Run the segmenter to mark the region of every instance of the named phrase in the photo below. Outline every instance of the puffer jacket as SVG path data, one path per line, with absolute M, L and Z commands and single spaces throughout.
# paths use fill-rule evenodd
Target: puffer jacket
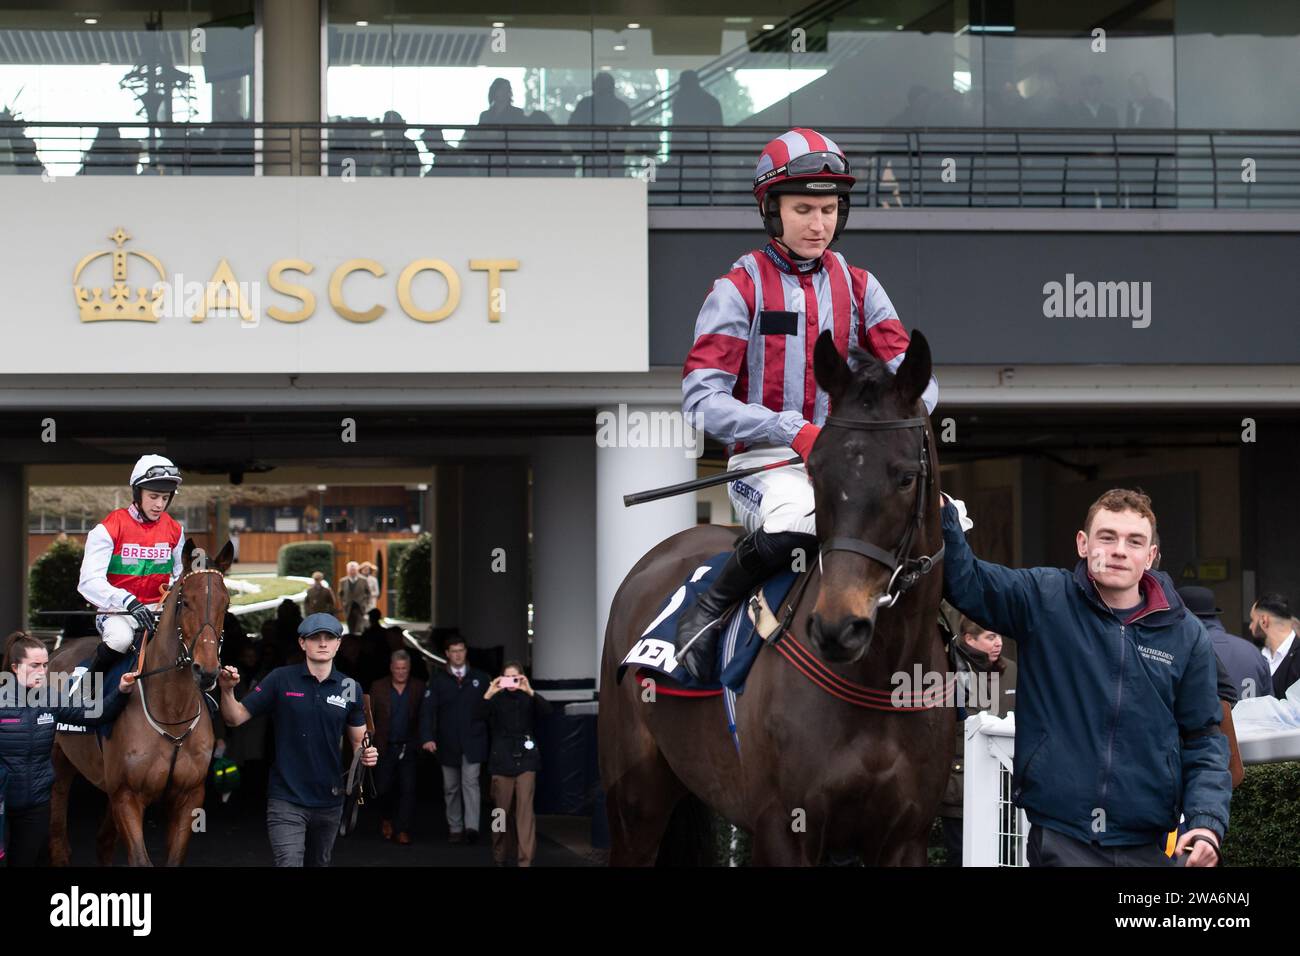
M 57 727 L 62 722 L 96 727 L 111 722 L 125 707 L 131 696 L 119 693 L 116 683 L 105 682 L 102 710 L 92 705 L 59 707 L 47 706 L 27 706 L 24 700 L 16 700 L 14 675 L 10 673 L 7 680 L 0 684 L 0 762 L 8 772 L 6 799 L 7 809 L 14 812 L 49 801 L 54 778 L 51 754 Z

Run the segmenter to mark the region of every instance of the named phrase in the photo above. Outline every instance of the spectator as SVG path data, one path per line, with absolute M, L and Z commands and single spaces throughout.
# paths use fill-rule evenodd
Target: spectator
M 594 78 L 591 93 L 578 101 L 569 120 L 569 125 L 578 125 L 627 126 L 631 125 L 631 113 L 629 105 L 617 96 L 613 77 L 607 72 L 600 72 Z
M 285 597 L 277 608 L 275 624 L 275 644 L 282 660 L 286 665 L 299 663 L 304 659 L 298 640 L 299 628 L 303 620 L 302 614 L 296 603 Z
M 24 692 L 46 687 L 44 706 L 30 706 L 27 699 L 0 702 L 0 801 L 5 832 L 0 832 L 0 857 L 10 867 L 35 867 L 46 860 L 50 823 L 50 798 L 54 777 L 51 755 L 58 722 L 95 726 L 111 722 L 126 706 L 132 686 L 124 675 L 116 685 L 105 684 L 100 702 L 93 698 L 98 683 L 86 680 L 87 700 L 78 702 L 76 694 L 55 693 L 48 681 L 48 651 L 42 642 L 19 630 L 7 638 L 1 665 L 4 676 Z
M 1179 588 L 1179 594 L 1190 612 L 1200 620 L 1209 635 L 1215 654 L 1227 673 L 1227 680 L 1237 698 L 1272 695 L 1272 681 L 1268 664 L 1254 646 L 1243 638 L 1227 632 L 1220 620 L 1222 610 L 1215 606 L 1215 598 L 1211 589 L 1195 586 Z
M 323 571 L 315 571 L 312 575 L 313 583 L 308 590 L 304 603 L 305 610 L 308 615 L 319 613 L 338 614 L 338 602 L 332 590 L 324 579 Z
M 1250 629 L 1253 636 L 1263 641 L 1261 653 L 1269 668 L 1272 682 L 1273 696 L 1284 700 L 1290 687 L 1300 676 L 1300 648 L 1297 644 L 1291 609 L 1286 598 L 1276 593 L 1267 593 L 1259 598 L 1251 608 L 1250 617 Z
M 271 672 L 239 702 L 232 693 L 241 680 L 237 667 L 224 667 L 219 677 L 222 715 L 229 727 L 238 727 L 260 714 L 272 714 L 276 745 L 268 794 L 267 815 L 268 832 L 276 867 L 329 866 L 343 811 L 343 770 L 339 743 L 345 731 L 353 749 L 360 748 L 367 728 L 362 695 L 354 680 L 339 673 L 334 664 L 343 628 L 333 615 L 315 614 L 302 621 L 298 639 L 305 658 L 302 664 L 281 667 Z M 378 751 L 372 746 L 362 753 L 361 762 L 366 766 L 376 766 Z
M 398 113 L 392 110 L 385 112 L 382 122 L 385 127 L 382 132 L 381 140 L 383 152 L 379 165 L 385 175 L 397 177 L 406 176 L 419 177 L 423 169 L 423 161 L 416 143 L 406 136 L 406 120 Z
M 381 616 L 379 610 L 373 609 L 368 614 L 368 625 L 359 637 L 359 656 L 356 664 L 357 674 L 363 686 L 368 687 L 376 681 L 383 678 L 389 674 L 391 653 L 402 648 L 400 643 L 390 648 L 388 632 L 381 624 Z
M 115 126 L 105 126 L 98 129 L 96 137 L 83 157 L 82 175 L 94 174 L 101 175 L 136 175 L 141 149 L 139 141 L 123 139 L 119 128 Z
M 339 593 L 339 604 L 346 621 L 348 634 L 359 634 L 367 611 L 370 594 L 368 581 L 359 575 L 359 564 L 351 560 L 346 566 L 347 576 L 340 582 Z
M 672 125 L 703 126 L 719 127 L 723 125 L 722 109 L 719 100 L 701 87 L 697 72 L 693 70 L 685 70 L 680 75 L 678 89 L 671 99 Z
M 467 665 L 467 648 L 464 639 L 453 637 L 446 644 L 447 665 L 433 675 L 426 688 L 420 712 L 420 736 L 423 750 L 438 755 L 441 766 L 450 844 L 477 842 L 480 819 L 480 779 L 481 765 L 488 755 L 487 725 L 475 715 L 475 704 L 484 694 L 489 683 L 488 674 Z
M 370 704 L 375 726 L 374 742 L 381 754 L 376 781 L 380 804 L 382 834 L 385 840 L 392 839 L 395 831 L 399 845 L 410 845 L 416 793 L 416 762 L 419 709 L 425 690 L 425 683 L 411 678 L 411 659 L 406 650 L 392 652 L 388 676 L 375 680 L 370 689 Z
M 518 124 L 526 122 L 527 116 L 523 110 L 513 105 L 513 91 L 511 83 L 503 77 L 497 77 L 491 84 L 489 90 L 489 108 L 481 112 L 478 121 L 479 126 L 486 125 Z
M 1118 127 L 1118 115 L 1115 107 L 1103 101 L 1102 96 L 1103 80 L 1098 74 L 1088 74 L 1081 82 L 1080 99 L 1074 110 L 1075 124 L 1082 127 L 1101 127 L 1114 129 Z
M 267 777 L 267 726 L 270 718 L 264 714 L 259 714 L 240 726 L 226 728 L 224 746 L 219 746 L 215 756 L 226 756 L 240 767 L 240 801 L 265 796 Z M 237 700 L 243 700 L 271 670 L 262 643 L 250 643 L 244 645 L 235 660 L 240 677 L 234 691 Z
M 1129 85 L 1131 97 L 1126 114 L 1126 128 L 1168 128 L 1173 126 L 1173 111 L 1171 106 L 1164 100 L 1151 94 L 1148 78 L 1141 72 L 1135 72 L 1130 78 Z
M 966 667 L 965 672 L 973 678 L 969 686 L 957 701 L 957 724 L 952 768 L 939 813 L 947 856 L 947 866 L 959 868 L 962 864 L 964 788 L 965 719 L 977 712 L 986 712 L 995 717 L 1005 717 L 1014 707 L 1016 664 L 1002 656 L 1003 640 L 1000 635 L 983 627 L 965 616 L 952 612 L 958 619 L 953 650 Z
M 365 615 L 368 619 L 377 607 L 380 592 L 380 585 L 373 565 L 367 561 L 360 565 L 359 574 L 365 579 L 367 586 L 367 594 L 365 610 Z
M 1113 488 L 1092 504 L 1076 537 L 1077 565 L 1073 572 L 1052 568 L 1011 569 L 974 558 L 963 534 L 959 504 L 942 496 L 945 597 L 966 614 L 1018 642 L 1019 678 L 1012 799 L 1029 817 L 1028 857 L 1031 866 L 1171 865 L 1162 845 L 1183 811 L 1188 830 L 1179 837 L 1174 852 L 1192 866 L 1216 865 L 1229 820 L 1230 783 L 1228 742 L 1219 729 L 1221 709 L 1216 690 L 1216 659 L 1206 632 L 1186 610 L 1167 573 L 1150 571 L 1156 520 L 1149 498 L 1139 492 Z
M 493 679 L 483 697 L 476 703 L 476 717 L 487 722 L 491 732 L 491 748 L 489 763 L 492 803 L 506 815 L 505 828 L 493 826 L 491 843 L 494 864 L 505 867 L 509 856 L 517 856 L 518 867 L 529 867 L 535 854 L 536 836 L 533 809 L 536 774 L 540 761 L 536 740 L 536 720 L 550 713 L 550 704 L 534 691 L 520 664 L 512 661 L 505 665 L 501 676 Z

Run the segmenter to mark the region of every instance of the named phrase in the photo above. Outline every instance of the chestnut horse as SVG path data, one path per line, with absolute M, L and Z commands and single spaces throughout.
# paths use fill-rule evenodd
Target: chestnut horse
M 916 332 L 895 375 L 873 357 L 853 372 L 825 331 L 814 348 L 814 377 L 830 398 L 832 412 L 809 457 L 820 552 L 775 615 L 790 622 L 786 647 L 812 648 L 798 666 L 776 645 L 762 649 L 735 704 L 740 753 L 729 735 L 722 700 L 650 695 L 638 679 L 616 683 L 616 668 L 670 595 L 703 561 L 735 546 L 735 532 L 718 526 L 693 527 L 658 544 L 631 569 L 614 598 L 605 637 L 599 715 L 599 757 L 611 834 L 611 865 L 653 865 L 684 822 L 701 817 L 691 795 L 751 835 L 754 865 L 815 865 L 850 854 L 868 865 L 925 865 L 928 836 L 949 774 L 955 712 L 931 698 L 905 694 L 904 708 L 888 704 L 898 674 L 945 674 L 948 668 L 936 621 L 943 582 L 934 440 L 921 398 L 931 377 L 931 356 L 925 337 Z
M 223 623 L 230 599 L 223 578 L 233 559 L 233 546 L 229 541 L 208 568 L 195 568 L 195 544 L 187 539 L 183 556 L 184 574 L 166 595 L 154 635 L 149 638 L 132 698 L 113 726 L 111 736 L 100 744 L 95 733 L 57 734 L 53 753 L 55 781 L 51 799 L 50 851 L 52 864 L 63 867 L 71 861 L 66 819 L 70 787 L 78 772 L 108 795 L 110 804 L 97 836 L 99 864 L 110 866 L 118 835 L 125 839 L 129 866 L 152 866 L 143 840 L 144 808 L 164 798 L 167 811 L 167 866 L 182 864 L 201 804 L 214 741 L 211 719 L 201 691 L 216 686 Z M 68 672 L 93 652 L 96 638 L 82 638 L 59 650 L 49 664 L 51 672 Z

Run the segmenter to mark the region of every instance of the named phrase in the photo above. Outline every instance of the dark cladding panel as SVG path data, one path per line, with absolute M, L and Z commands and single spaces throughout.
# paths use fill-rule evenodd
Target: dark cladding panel
M 1177 234 L 1129 233 L 895 232 L 848 232 L 836 247 L 853 264 L 878 275 L 906 327 L 924 330 L 939 364 L 1268 364 L 1300 362 L 1300 271 L 1293 266 L 1300 257 L 1300 236 L 1270 233 Z M 695 317 L 715 278 L 727 272 L 738 257 L 760 244 L 756 233 L 654 230 L 650 237 L 651 291 L 650 364 L 680 366 L 692 342 Z M 1131 283 L 1149 308 L 1149 326 L 1131 299 L 1126 314 L 1116 317 L 1045 316 L 1046 283 L 1061 283 L 1063 297 L 1072 273 L 1075 303 L 1085 294 L 1081 283 Z

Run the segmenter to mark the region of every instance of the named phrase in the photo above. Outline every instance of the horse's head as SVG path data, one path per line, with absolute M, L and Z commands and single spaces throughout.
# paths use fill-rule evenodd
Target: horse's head
M 896 551 L 903 545 L 918 517 L 918 496 L 926 479 L 921 470 L 927 432 L 922 427 L 856 428 L 829 420 L 810 454 L 808 465 L 815 489 L 817 534 L 822 547 L 822 583 L 807 631 L 818 653 L 828 661 L 856 661 L 867 654 L 873 634 L 877 612 L 889 589 L 892 569 L 879 559 L 854 549 L 865 542 L 867 550 Z M 895 375 L 873 357 L 853 371 L 835 348 L 831 331 L 821 334 L 814 351 L 814 378 L 828 394 L 833 418 L 849 424 L 927 418 L 921 397 L 931 378 L 931 354 L 925 338 L 917 331 Z M 850 549 L 828 548 L 831 539 L 849 539 Z
M 229 605 L 229 594 L 224 583 L 224 576 L 233 561 L 233 547 L 229 540 L 215 558 L 208 557 L 196 549 L 192 540 L 187 540 L 183 552 L 183 573 L 176 586 L 179 591 L 176 609 L 179 638 L 191 659 L 189 665 L 196 682 L 205 690 L 215 685 L 220 667 L 219 653 L 225 615 Z

